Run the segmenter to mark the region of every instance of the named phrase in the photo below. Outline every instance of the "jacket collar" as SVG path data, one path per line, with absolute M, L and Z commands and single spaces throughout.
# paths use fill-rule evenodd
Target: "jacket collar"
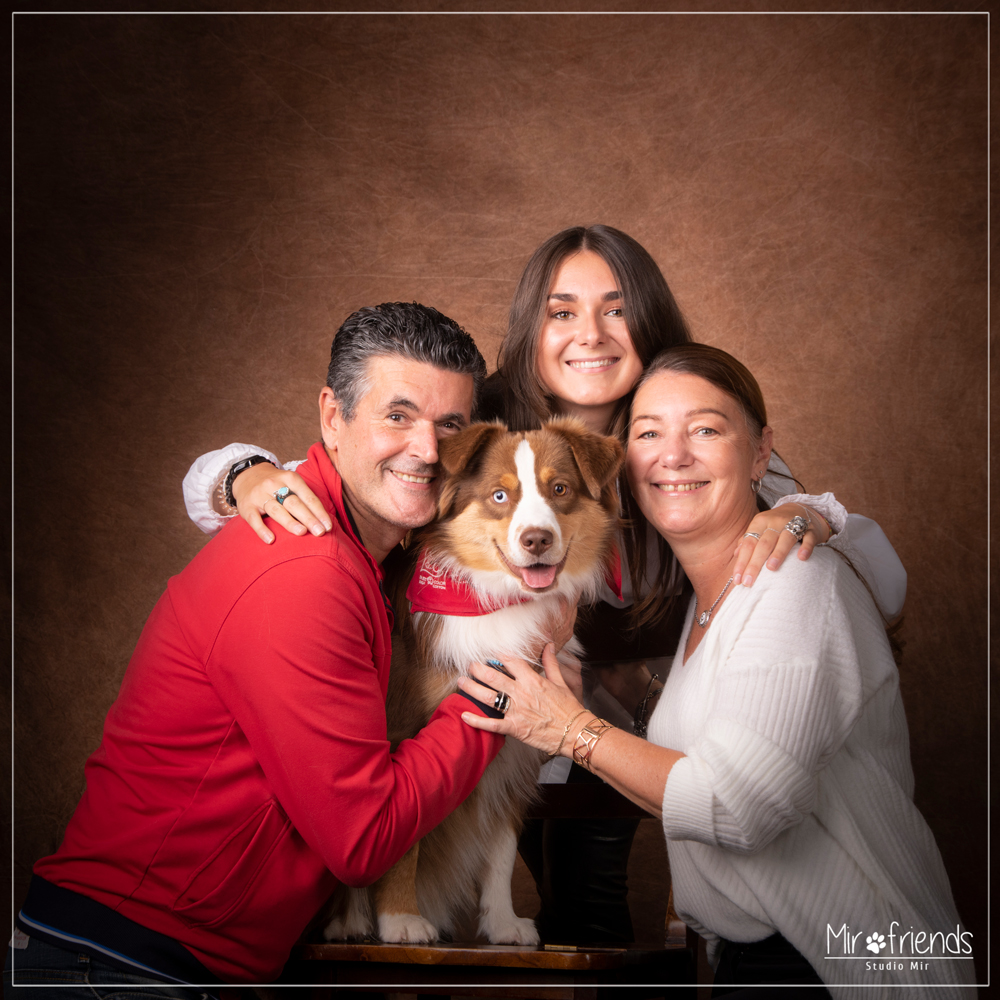
M 351 539 L 372 569 L 380 586 L 383 580 L 383 570 L 362 542 L 358 529 L 343 497 L 343 482 L 322 442 L 318 442 L 310 447 L 306 462 L 299 466 L 296 470 L 309 484 L 323 504 L 332 515 L 342 532 Z

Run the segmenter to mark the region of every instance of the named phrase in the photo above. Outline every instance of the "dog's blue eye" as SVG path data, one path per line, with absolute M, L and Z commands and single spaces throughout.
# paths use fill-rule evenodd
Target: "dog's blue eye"
M 498 490 L 493 493 L 492 497 L 495 502 L 499 504 L 505 503 L 507 500 L 507 493 L 502 490 Z

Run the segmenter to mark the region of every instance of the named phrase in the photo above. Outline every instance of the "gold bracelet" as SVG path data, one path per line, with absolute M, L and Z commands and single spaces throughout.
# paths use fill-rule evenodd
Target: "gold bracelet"
M 582 714 L 587 710 L 585 709 L 580 709 L 566 724 L 561 739 L 555 751 L 547 755 L 551 758 L 557 756 L 561 750 L 564 744 L 570 728 L 573 722 Z
M 596 717 L 586 725 L 577 736 L 572 755 L 574 760 L 589 771 L 592 770 L 590 760 L 594 749 L 603 735 L 614 727 L 605 720 Z M 596 722 L 595 728 L 590 727 Z

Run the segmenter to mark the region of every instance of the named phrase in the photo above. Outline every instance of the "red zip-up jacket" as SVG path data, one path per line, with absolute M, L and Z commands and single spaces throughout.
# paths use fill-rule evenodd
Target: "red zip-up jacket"
M 333 517 L 333 530 L 320 538 L 277 532 L 274 544 L 264 546 L 243 519 L 235 518 L 167 587 L 145 626 L 105 725 L 101 745 L 86 763 L 86 788 L 57 853 L 38 862 L 33 871 L 50 882 L 89 897 L 143 926 L 174 938 L 223 981 L 270 981 L 278 974 L 299 934 L 339 881 L 360 887 L 374 881 L 467 796 L 501 746 L 503 739 L 463 724 L 460 712 L 476 709 L 458 694 L 447 697 L 423 731 L 390 754 L 384 706 L 389 673 L 391 616 L 381 588 L 382 572 L 355 534 L 343 503 L 340 479 L 322 444 L 315 444 L 298 470 Z

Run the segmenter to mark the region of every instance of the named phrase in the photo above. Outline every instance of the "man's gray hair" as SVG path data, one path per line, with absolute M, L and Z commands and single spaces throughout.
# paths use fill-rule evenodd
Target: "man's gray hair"
M 332 345 L 327 384 L 336 397 L 344 419 L 349 422 L 354 418 L 359 400 L 372 389 L 370 362 L 377 357 L 396 356 L 430 364 L 440 369 L 471 375 L 474 383 L 473 410 L 486 374 L 486 363 L 471 337 L 457 323 L 431 307 L 415 303 L 393 302 L 360 309 L 349 316 L 337 331 Z

